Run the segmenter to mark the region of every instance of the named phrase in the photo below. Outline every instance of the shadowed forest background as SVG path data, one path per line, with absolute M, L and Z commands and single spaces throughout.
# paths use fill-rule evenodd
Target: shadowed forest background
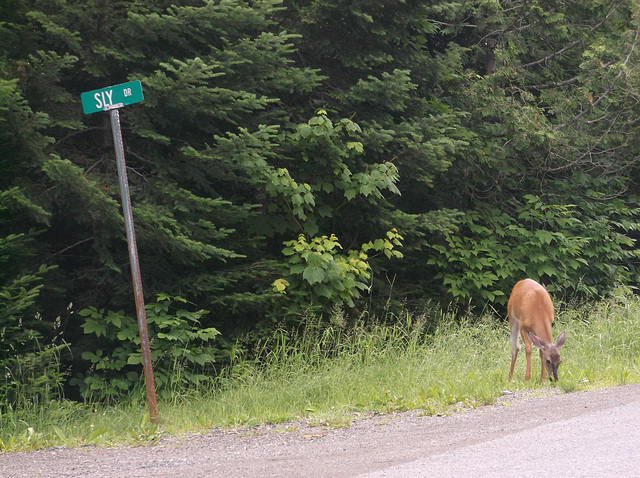
M 140 383 L 140 351 L 109 114 L 83 115 L 79 95 L 84 92 L 139 79 L 146 100 L 120 111 L 157 384 L 161 395 L 178 368 L 185 387 L 208 382 L 224 366 L 240 356 L 250 356 L 265 337 L 297 328 L 312 317 L 316 323 L 394 320 L 409 312 L 435 317 L 438 310 L 493 310 L 503 316 L 508 294 L 515 281 L 528 276 L 543 282 L 556 299 L 598 300 L 620 285 L 636 288 L 639 280 L 638 142 L 640 9 L 632 0 L 563 1 L 263 0 L 167 1 L 155 0 L 0 0 L 0 333 L 1 397 L 7 404 L 45 391 L 71 397 L 114 401 Z

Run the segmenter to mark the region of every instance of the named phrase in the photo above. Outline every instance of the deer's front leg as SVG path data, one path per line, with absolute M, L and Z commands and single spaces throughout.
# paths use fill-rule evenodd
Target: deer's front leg
M 546 376 L 546 371 L 544 355 L 542 350 L 540 350 L 541 371 L 541 380 L 540 378 L 541 383 L 545 382 Z

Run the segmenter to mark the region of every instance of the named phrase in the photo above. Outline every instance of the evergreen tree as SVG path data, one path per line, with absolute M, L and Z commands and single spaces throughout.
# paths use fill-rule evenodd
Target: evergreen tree
M 256 2 L 226 2 L 70 1 L 62 4 L 36 1 L 14 2 L 3 12 L 1 36 L 4 85 L 11 89 L 2 100 L 17 102 L 38 122 L 39 133 L 18 158 L 12 152 L 21 146 L 16 141 L 6 142 L 7 188 L 17 198 L 23 190 L 10 188 L 21 183 L 31 194 L 42 224 L 42 234 L 25 236 L 23 245 L 32 244 L 37 257 L 34 262 L 59 266 L 45 276 L 44 296 L 38 305 L 43 314 L 61 314 L 72 301 L 74 311 L 92 306 L 133 311 L 133 301 L 108 114 L 82 115 L 80 93 L 132 80 L 142 80 L 145 103 L 122 110 L 121 117 L 144 289 L 149 301 L 159 291 L 183 296 L 215 311 L 201 327 L 217 324 L 229 332 L 243 323 L 253 324 L 262 318 L 268 301 L 280 296 L 271 290 L 266 261 L 264 234 L 249 227 L 260 212 L 254 207 L 264 188 L 251 174 L 247 149 L 278 144 L 274 134 L 291 113 L 282 107 L 288 104 L 293 112 L 304 107 L 304 97 L 318 82 L 316 72 L 291 65 L 291 37 L 271 20 L 279 1 Z M 80 352 L 95 349 L 94 339 L 81 333 L 84 320 L 73 313 L 64 327 L 66 339 Z M 220 158 L 201 154 L 206 150 L 242 136 L 246 144 L 237 144 Z M 24 217 L 7 218 L 8 226 L 26 233 L 28 223 Z M 29 135 L 28 124 L 16 128 L 17 135 Z
M 302 34 L 299 47 L 304 64 L 319 68 L 330 77 L 318 101 L 357 121 L 364 131 L 367 158 L 392 158 L 399 172 L 398 188 L 402 195 L 392 198 L 359 221 L 349 217 L 357 232 L 391 220 L 407 239 L 404 250 L 406 258 L 393 269 L 398 276 L 394 286 L 400 297 L 429 297 L 470 300 L 482 305 L 485 301 L 504 302 L 511 284 L 526 274 L 562 289 L 591 295 L 604 293 L 617 281 L 635 281 L 635 262 L 638 252 L 633 243 L 638 216 L 628 179 L 637 158 L 633 117 L 635 105 L 636 6 L 629 2 L 464 2 L 338 2 L 318 1 L 287 1 L 289 28 Z
M 343 0 L 177 1 L 107 0 L 53 2 L 5 0 L 0 16 L 0 318 L 15 338 L 28 329 L 43 339 L 61 332 L 74 349 L 74 372 L 103 365 L 119 351 L 117 371 L 130 378 L 100 391 L 105 396 L 136 381 L 129 373 L 136 338 L 130 334 L 133 300 L 109 117 L 106 113 L 82 115 L 80 93 L 139 79 L 146 100 L 120 110 L 142 275 L 155 326 L 164 331 L 173 313 L 182 317 L 174 337 L 198 337 L 203 365 L 223 355 L 220 338 L 246 332 L 252 339 L 287 321 L 297 322 L 308 306 L 322 314 L 342 305 L 359 312 L 369 305 L 387 307 L 389 297 L 416 309 L 426 300 L 503 304 L 511 284 L 526 275 L 543 280 L 553 288 L 593 295 L 605 293 L 617 281 L 636 284 L 638 215 L 635 179 L 637 175 L 637 6 L 630 1 L 492 1 L 448 2 Z M 98 386 L 86 377 L 81 377 L 81 386 Z
M 30 400 L 43 391 L 55 392 L 63 379 L 51 358 L 59 349 L 59 345 L 54 345 L 60 325 L 55 316 L 42 318 L 36 306 L 42 290 L 42 279 L 54 268 L 41 260 L 37 239 L 50 223 L 51 215 L 39 200 L 45 178 L 40 169 L 50 160 L 43 151 L 52 140 L 41 133 L 48 126 L 48 118 L 42 114 L 34 114 L 20 93 L 20 78 L 12 78 L 11 65 L 4 57 L 0 57 L 0 169 L 2 173 L 0 177 L 0 366 L 4 372 L 0 387 L 0 400 L 6 403 L 13 403 L 19 399 Z
M 468 111 L 465 123 L 477 137 L 465 156 L 438 180 L 441 187 L 438 203 L 466 213 L 455 228 L 443 231 L 444 242 L 435 245 L 436 255 L 429 258 L 437 273 L 452 296 L 505 302 L 510 286 L 525 275 L 547 282 L 550 288 L 593 296 L 603 294 L 619 282 L 637 282 L 638 249 L 634 241 L 638 227 L 637 197 L 631 179 L 638 156 L 636 117 L 638 42 L 637 6 L 631 2 L 573 2 L 466 2 L 463 8 L 445 11 L 432 19 L 449 48 L 464 48 L 465 62 L 461 71 L 467 79 L 464 94 L 457 96 L 454 106 Z
M 357 122 L 362 129 L 364 151 L 359 160 L 367 164 L 392 163 L 398 171 L 397 193 L 383 195 L 372 208 L 354 201 L 339 210 L 334 219 L 341 235 L 349 238 L 346 242 L 351 243 L 374 237 L 387 227 L 394 226 L 406 239 L 403 251 L 407 260 L 394 264 L 393 270 L 387 273 L 388 263 L 377 264 L 375 268 L 379 275 L 374 293 L 388 297 L 393 286 L 393 296 L 400 299 L 425 297 L 425 289 L 434 282 L 424 274 L 427 259 L 423 252 L 430 231 L 451 222 L 451 214 L 432 197 L 438 194 L 429 192 L 440 187 L 435 180 L 466 153 L 474 135 L 464 123 L 465 109 L 451 107 L 462 85 L 462 49 L 448 47 L 436 38 L 438 28 L 428 17 L 442 6 L 416 1 L 371 2 L 365 0 L 352 2 L 334 1 L 286 1 L 289 28 L 301 35 L 298 45 L 302 63 L 318 68 L 330 78 L 314 98 L 315 102 Z M 421 282 L 425 288 L 415 288 Z
M 360 241 L 363 250 L 355 256 L 330 239 L 331 254 L 310 250 L 302 259 L 311 261 L 300 271 L 295 257 L 283 254 L 283 242 L 295 240 L 299 233 L 319 240 L 301 243 L 319 245 L 325 233 L 320 224 L 334 210 L 357 198 L 375 205 L 384 190 L 395 191 L 395 169 L 392 163 L 360 163 L 356 157 L 362 149 L 357 123 L 318 110 L 306 100 L 322 80 L 315 69 L 294 65 L 294 34 L 287 33 L 274 19 L 281 8 L 279 1 L 175 2 L 121 1 L 67 2 L 55 5 L 36 1 L 16 2 L 1 30 L 8 80 L 18 87 L 27 107 L 46 120 L 40 128 L 52 140 L 41 145 L 42 161 L 34 168 L 40 188 L 32 187 L 48 221 L 41 236 L 32 237 L 40 262 L 55 264 L 57 269 L 46 274 L 46 295 L 38 305 L 44 313 L 61 313 L 71 301 L 74 310 L 62 327 L 78 356 L 102 366 L 90 353 L 97 348 L 112 353 L 120 349 L 96 322 L 103 309 L 132 311 L 133 303 L 108 114 L 82 115 L 79 98 L 82 92 L 133 80 L 142 81 L 145 103 L 122 109 L 121 118 L 142 276 L 148 300 L 158 293 L 182 296 L 214 312 L 210 315 L 198 313 L 200 328 L 219 327 L 226 333 L 255 329 L 265 318 L 278 322 L 283 301 L 293 296 L 292 310 L 299 311 L 313 300 L 327 307 L 340 300 L 351 301 L 367 284 L 366 250 L 388 255 L 400 238 L 391 231 L 380 231 L 381 241 Z M 106 314 L 103 320 L 125 327 L 121 313 Z M 75 372 L 82 371 L 83 364 L 75 364 Z

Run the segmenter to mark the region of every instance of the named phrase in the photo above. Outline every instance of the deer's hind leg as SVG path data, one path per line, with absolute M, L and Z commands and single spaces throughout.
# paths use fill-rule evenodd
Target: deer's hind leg
M 510 381 L 512 378 L 516 361 L 520 349 L 519 336 L 518 338 L 519 330 L 519 323 L 517 318 L 510 318 L 510 325 L 511 347 L 512 357 L 510 370 L 508 380 Z
M 530 380 L 531 376 L 532 345 L 530 340 L 526 332 L 522 329 L 521 334 L 524 343 L 526 358 L 526 366 L 525 381 Z

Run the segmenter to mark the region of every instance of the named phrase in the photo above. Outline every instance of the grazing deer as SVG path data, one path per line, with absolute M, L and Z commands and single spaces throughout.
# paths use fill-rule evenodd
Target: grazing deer
M 511 366 L 508 379 L 510 381 L 512 377 L 516 360 L 520 347 L 518 335 L 521 335 L 524 343 L 526 356 L 526 367 L 525 382 L 531 378 L 531 363 L 532 343 L 540 349 L 541 365 L 541 382 L 545 380 L 545 368 L 553 382 L 558 380 L 557 372 L 561 362 L 560 351 L 565 339 L 565 331 L 560 334 L 554 346 L 551 328 L 551 324 L 554 319 L 554 310 L 552 302 L 545 288 L 537 282 L 531 279 L 524 279 L 515 284 L 509 299 L 507 307 L 511 337 L 512 353 Z

